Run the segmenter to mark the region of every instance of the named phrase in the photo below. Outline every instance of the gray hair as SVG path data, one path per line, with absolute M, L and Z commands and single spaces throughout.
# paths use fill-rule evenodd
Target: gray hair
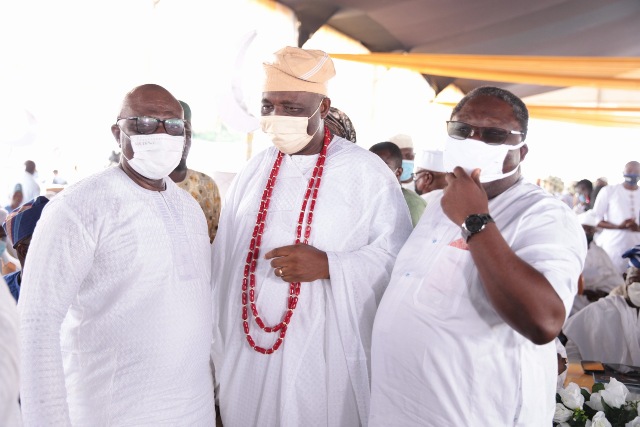
M 509 91 L 501 88 L 490 86 L 482 86 L 474 89 L 465 95 L 454 108 L 452 112 L 451 117 L 455 116 L 464 106 L 468 101 L 481 96 L 491 96 L 503 100 L 511 106 L 515 117 L 521 127 L 522 131 L 526 136 L 528 129 L 528 123 L 529 115 L 527 107 L 521 99 Z

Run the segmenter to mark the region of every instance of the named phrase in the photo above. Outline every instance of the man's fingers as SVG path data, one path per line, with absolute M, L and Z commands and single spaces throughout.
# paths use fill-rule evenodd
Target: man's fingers
M 275 248 L 265 254 L 264 257 L 266 259 L 270 259 L 289 255 L 291 252 L 291 248 L 295 246 L 296 245 L 288 245 L 290 246 L 285 246 L 277 248 Z
M 481 173 L 481 169 L 476 168 L 476 169 L 473 170 L 471 174 L 471 177 L 475 183 L 479 186 L 481 186 L 480 177 Z

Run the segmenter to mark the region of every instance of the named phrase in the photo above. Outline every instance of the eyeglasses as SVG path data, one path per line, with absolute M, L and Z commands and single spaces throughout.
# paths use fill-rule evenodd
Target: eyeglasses
M 140 134 L 150 134 L 155 132 L 160 122 L 163 123 L 166 133 L 175 136 L 179 136 L 184 134 L 185 126 L 185 120 L 178 118 L 173 118 L 161 120 L 157 118 L 145 116 L 135 117 L 117 118 L 117 121 L 124 120 L 131 120 L 135 121 L 136 127 L 136 131 Z
M 427 173 L 429 172 L 426 170 L 422 170 L 414 173 L 412 173 L 412 178 L 414 182 L 417 181 Z
M 482 141 L 488 144 L 503 144 L 510 134 L 522 135 L 522 141 L 525 137 L 525 133 L 520 131 L 510 130 L 494 127 L 478 127 L 463 122 L 455 121 L 447 121 L 447 131 L 449 136 L 455 139 L 463 140 L 475 135 L 479 135 Z

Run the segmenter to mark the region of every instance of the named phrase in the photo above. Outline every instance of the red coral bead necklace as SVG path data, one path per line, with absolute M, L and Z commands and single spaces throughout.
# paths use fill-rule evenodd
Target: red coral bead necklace
M 267 326 L 260 316 L 255 301 L 255 271 L 260 252 L 261 241 L 264 230 L 271 197 L 272 193 L 284 154 L 279 152 L 273 165 L 263 193 L 244 268 L 242 286 L 242 316 L 244 332 L 248 343 L 256 351 L 263 354 L 272 354 L 282 345 L 290 322 L 297 305 L 298 298 L 300 293 L 300 282 L 294 282 L 290 283 L 286 310 L 281 321 L 273 326 Z M 324 139 L 322 148 L 307 187 L 301 208 L 296 229 L 296 237 L 295 244 L 303 243 L 307 245 L 311 230 L 311 226 L 319 188 L 321 183 L 327 148 L 331 140 L 331 133 L 325 125 L 324 132 Z M 255 322 L 266 333 L 279 333 L 278 337 L 270 348 L 265 348 L 257 345 L 250 333 L 248 315 L 250 309 Z M 304 227 L 304 240 L 302 232 L 308 203 L 309 208 L 306 218 L 306 227 Z

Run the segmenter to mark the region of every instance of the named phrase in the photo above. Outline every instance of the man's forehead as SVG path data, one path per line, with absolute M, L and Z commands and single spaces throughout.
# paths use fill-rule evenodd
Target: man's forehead
M 271 92 L 263 92 L 262 101 L 267 102 L 285 104 L 305 105 L 314 100 L 320 97 L 320 95 L 314 93 L 297 91 L 273 91 Z
M 492 120 L 497 122 L 516 121 L 512 106 L 504 100 L 496 97 L 483 95 L 473 98 L 466 102 L 462 108 L 456 113 L 455 118 L 458 120 L 463 121 L 466 119 L 475 119 L 480 118 L 488 120 Z

